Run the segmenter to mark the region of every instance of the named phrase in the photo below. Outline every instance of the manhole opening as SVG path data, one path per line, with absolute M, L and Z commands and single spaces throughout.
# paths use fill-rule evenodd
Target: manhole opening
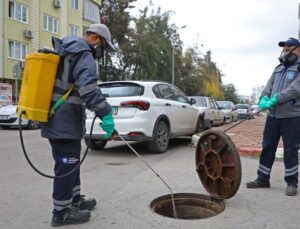
M 206 195 L 189 193 L 178 193 L 173 195 L 176 207 L 177 219 L 184 219 L 188 220 L 195 219 L 203 219 L 215 216 L 224 211 L 225 205 L 222 200 L 218 200 Z M 160 215 L 172 218 L 175 218 L 173 213 L 172 200 L 171 195 L 166 195 L 157 198 L 153 200 L 150 204 L 150 208 L 156 213 Z

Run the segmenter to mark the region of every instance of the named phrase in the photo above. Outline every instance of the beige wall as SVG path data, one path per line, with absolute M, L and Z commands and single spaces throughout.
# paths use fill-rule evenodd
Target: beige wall
M 102 5 L 102 0 L 92 0 L 100 6 Z
M 75 25 L 79 27 L 79 31 L 78 35 L 81 36 L 82 32 L 81 30 L 83 29 L 81 28 L 82 22 L 82 16 L 83 4 L 83 0 L 78 0 L 79 8 L 78 10 L 73 9 L 70 3 L 70 9 L 68 13 L 68 21 L 67 26 L 68 24 L 67 32 L 68 30 L 68 35 L 72 34 L 71 33 L 71 28 L 70 24 Z
M 32 49 L 31 48 L 31 39 L 25 37 L 24 34 L 24 30 L 30 28 L 31 26 L 31 6 L 30 8 L 31 1 L 20 0 L 18 2 L 28 7 L 28 24 L 16 21 L 8 17 L 8 7 L 9 1 L 7 0 L 2 2 L 4 2 L 3 8 L 4 10 L 3 14 L 4 18 L 3 32 L 4 30 L 3 44 L 4 42 L 3 49 L 3 66 L 5 66 L 3 73 L 4 77 L 7 78 L 12 78 L 12 69 L 14 65 L 20 62 L 19 60 L 16 60 L 8 58 L 8 41 L 11 40 L 20 41 L 18 42 L 26 43 L 28 46 L 28 50 Z
M 40 5 L 40 47 L 47 47 L 51 48 L 52 46 L 52 37 L 61 37 L 62 21 L 60 20 L 61 12 L 61 11 L 68 10 L 64 7 L 58 8 L 54 8 L 53 5 L 53 1 L 45 1 L 43 0 L 43 4 Z M 59 20 L 58 25 L 58 33 L 52 33 L 47 31 L 43 29 L 43 18 L 45 14 L 54 17 Z
M 53 0 L 14 0 L 28 7 L 28 23 L 24 23 L 8 18 L 9 0 L 0 0 L 0 18 L 1 22 L 0 29 L 0 44 L 0 82 L 6 79 L 12 80 L 12 70 L 14 65 L 19 63 L 21 61 L 8 58 L 8 40 L 15 40 L 27 44 L 28 49 L 28 53 L 35 52 L 40 48 L 47 47 L 52 48 L 52 36 L 60 38 L 71 34 L 71 24 L 79 27 L 79 36 L 81 36 L 83 32 L 83 26 L 88 27 L 90 23 L 82 20 L 83 10 L 83 0 L 79 0 L 79 9 L 77 10 L 72 9 L 71 4 L 71 0 L 60 0 L 61 4 L 60 8 L 53 7 Z M 44 13 L 58 19 L 58 33 L 56 34 L 47 31 L 43 29 L 43 19 Z M 30 29 L 33 33 L 33 38 L 26 38 L 24 35 L 24 29 Z M 102 2 L 101 0 L 92 0 L 100 6 Z

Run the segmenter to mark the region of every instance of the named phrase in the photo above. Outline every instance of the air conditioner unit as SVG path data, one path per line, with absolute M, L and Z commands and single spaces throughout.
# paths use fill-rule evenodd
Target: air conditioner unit
M 22 70 L 25 68 L 25 61 L 20 61 L 20 66 Z
M 60 0 L 53 0 L 53 6 L 56 8 L 60 8 L 61 7 L 61 3 Z
M 31 30 L 27 29 L 25 29 L 24 32 L 24 36 L 28 38 L 33 38 L 33 32 Z

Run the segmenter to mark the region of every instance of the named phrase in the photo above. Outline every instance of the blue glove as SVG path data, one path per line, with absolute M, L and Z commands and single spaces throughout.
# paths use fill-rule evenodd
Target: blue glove
M 260 99 L 259 104 L 259 108 L 262 110 L 267 108 L 267 104 L 269 100 L 269 97 L 268 96 L 264 96 Z
M 269 102 L 268 100 L 266 106 L 267 109 L 271 109 L 274 108 L 274 107 L 278 100 L 278 94 L 277 93 L 275 94 L 274 95 L 270 100 L 269 98 Z
M 111 137 L 114 132 L 115 127 L 114 120 L 113 115 L 112 117 L 113 112 L 113 108 L 112 111 L 106 115 L 102 118 L 102 123 L 99 124 L 100 126 L 106 133 L 104 137 L 107 139 Z

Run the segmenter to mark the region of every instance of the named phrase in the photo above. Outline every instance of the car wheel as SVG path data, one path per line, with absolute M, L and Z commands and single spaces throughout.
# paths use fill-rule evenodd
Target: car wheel
M 205 129 L 204 126 L 204 121 L 203 117 L 199 117 L 198 119 L 196 128 L 195 133 L 197 133 L 204 130 Z
M 39 122 L 33 121 L 28 121 L 27 127 L 30 129 L 38 129 L 40 127 Z
M 234 117 L 232 115 L 231 118 L 230 122 L 234 122 Z
M 168 147 L 169 141 L 169 129 L 167 125 L 164 121 L 159 121 L 154 131 L 153 141 L 149 142 L 148 143 L 148 149 L 153 152 L 156 153 L 162 153 L 166 151 Z
M 106 147 L 107 141 L 107 140 L 91 139 L 91 142 L 89 138 L 85 138 L 84 140 L 87 147 L 93 150 L 100 150 L 104 149 L 105 145 Z
M 209 125 L 204 129 L 207 130 L 208 130 L 212 128 L 212 122 L 210 120 Z

